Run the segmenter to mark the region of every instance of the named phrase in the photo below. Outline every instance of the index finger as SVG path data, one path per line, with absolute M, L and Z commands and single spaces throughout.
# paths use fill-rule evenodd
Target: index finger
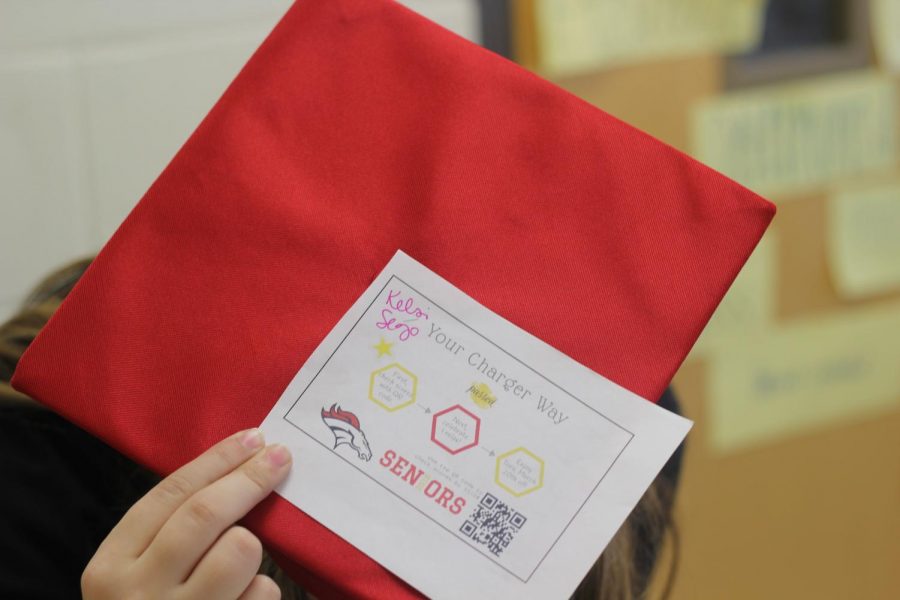
M 164 479 L 134 505 L 129 510 L 100 546 L 100 550 L 112 551 L 117 554 L 136 557 L 143 553 L 165 523 L 194 493 L 226 475 L 245 462 L 265 446 L 262 433 L 254 428 L 237 433 L 216 444 L 192 461 L 186 464 Z
M 286 476 L 291 464 L 291 455 L 286 447 L 276 443 L 228 474 L 199 491 L 180 507 L 162 527 L 152 543 L 139 559 L 152 572 L 163 573 L 171 579 L 166 583 L 179 583 L 185 581 L 198 563 L 224 531 L 244 516 L 268 495 Z

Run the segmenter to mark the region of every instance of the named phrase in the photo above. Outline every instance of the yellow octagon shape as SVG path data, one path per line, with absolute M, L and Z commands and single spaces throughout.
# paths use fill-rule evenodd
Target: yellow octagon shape
M 402 366 L 398 363 L 393 363 L 371 372 L 369 391 L 368 395 L 369 399 L 388 411 L 393 412 L 406 407 L 412 404 L 416 401 L 417 387 L 417 376 Z M 412 388 L 409 395 L 409 399 L 403 400 L 396 404 L 389 404 L 384 400 L 379 398 L 375 391 L 376 380 L 381 374 L 397 369 L 409 377 L 412 383 Z
M 498 456 L 496 461 L 495 476 L 495 483 L 508 492 L 515 496 L 520 497 L 539 489 L 543 486 L 545 464 L 542 459 L 524 447 L 519 447 Z M 539 471 L 537 483 L 530 487 L 518 491 L 511 488 L 501 481 L 500 475 L 501 463 L 506 459 L 517 453 L 524 453 L 535 461 L 539 466 Z

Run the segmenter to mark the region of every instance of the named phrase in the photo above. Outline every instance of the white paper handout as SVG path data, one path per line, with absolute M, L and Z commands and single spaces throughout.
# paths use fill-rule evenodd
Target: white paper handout
M 664 410 L 609 381 L 492 312 L 408 256 L 399 251 L 304 364 L 261 425 L 269 443 L 281 442 L 293 450 L 294 468 L 278 493 L 430 598 L 568 598 L 692 425 L 688 420 Z

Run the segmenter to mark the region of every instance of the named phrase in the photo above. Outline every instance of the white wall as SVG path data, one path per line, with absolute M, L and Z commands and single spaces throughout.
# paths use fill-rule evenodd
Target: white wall
M 0 320 L 9 316 L 30 288 L 45 274 L 69 260 L 98 251 L 178 149 L 291 2 L 287 0 L 0 0 Z M 478 42 L 479 16 L 475 0 L 404 0 L 407 5 L 466 37 Z

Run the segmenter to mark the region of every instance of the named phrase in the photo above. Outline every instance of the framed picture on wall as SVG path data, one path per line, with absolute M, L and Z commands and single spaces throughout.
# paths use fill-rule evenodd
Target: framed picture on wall
M 726 86 L 734 88 L 773 82 L 800 77 L 863 67 L 871 62 L 868 0 L 766 0 L 763 33 L 759 45 L 751 52 L 731 57 L 726 62 Z

